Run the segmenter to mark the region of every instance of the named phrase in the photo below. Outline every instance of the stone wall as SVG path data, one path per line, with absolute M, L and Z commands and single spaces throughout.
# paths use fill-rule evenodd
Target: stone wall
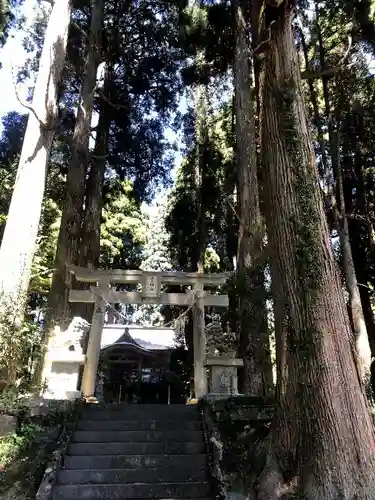
M 0 437 L 6 436 L 6 435 L 10 434 L 16 430 L 17 424 L 17 419 L 16 417 L 4 414 L 0 414 Z
M 211 473 L 221 485 L 221 489 L 225 493 L 220 496 L 226 500 L 240 500 L 257 498 L 253 493 L 254 479 L 258 469 L 262 470 L 264 464 L 261 450 L 262 444 L 268 436 L 272 419 L 275 413 L 275 406 L 273 398 L 261 398 L 245 396 L 236 396 L 225 399 L 214 401 L 207 400 L 199 402 L 204 412 L 205 425 L 211 442 L 210 451 L 212 463 Z M 220 450 L 220 454 L 215 456 L 215 449 Z

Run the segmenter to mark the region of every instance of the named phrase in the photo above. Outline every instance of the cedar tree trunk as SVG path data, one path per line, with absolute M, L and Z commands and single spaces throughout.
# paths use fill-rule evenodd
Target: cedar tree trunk
M 70 161 L 68 167 L 66 187 L 66 198 L 63 210 L 56 255 L 55 267 L 49 299 L 49 318 L 56 322 L 66 319 L 69 315 L 67 280 L 68 279 L 67 266 L 77 264 L 80 240 L 85 190 L 85 182 L 88 163 L 90 130 L 98 66 L 100 62 L 101 55 L 100 51 L 103 20 L 103 0 L 91 0 L 91 23 L 88 38 L 81 93 L 73 136 Z
M 245 16 L 241 0 L 234 0 L 236 35 L 234 66 L 236 158 L 237 168 L 237 187 L 239 224 L 237 264 L 237 282 L 239 297 L 239 326 L 240 354 L 244 362 L 244 381 L 241 392 L 251 395 L 258 396 L 267 394 L 272 387 L 272 370 L 266 312 L 264 278 L 264 250 L 262 242 L 264 234 L 264 228 L 259 206 L 254 112 L 255 108 L 251 93 L 252 85 L 250 58 Z
M 65 61 L 68 32 L 71 12 L 71 0 L 60 0 L 54 4 L 48 23 L 36 81 L 15 184 L 0 250 L 0 309 L 4 309 L 8 322 L 10 317 L 13 324 L 17 317 L 19 322 L 23 318 L 32 263 L 35 249 L 44 193 L 47 165 L 54 136 L 57 129 L 58 111 L 58 93 Z
M 271 27 L 270 47 L 264 58 L 264 79 L 262 89 L 262 141 L 267 207 L 267 218 L 270 242 L 276 253 L 276 266 L 279 271 L 291 325 L 288 341 L 288 382 L 293 390 L 287 393 L 286 410 L 278 417 L 273 431 L 267 463 L 260 481 L 259 499 L 280 499 L 280 487 L 286 479 L 286 471 L 293 474 L 298 484 L 299 494 L 307 500 L 365 500 L 374 498 L 375 484 L 373 424 L 353 355 L 352 335 L 341 285 L 332 250 L 319 188 L 317 168 L 309 133 L 292 27 L 293 8 L 286 2 L 274 11 L 275 22 Z M 282 435 L 293 436 L 289 446 L 282 446 Z M 280 425 L 282 416 L 285 420 L 282 432 Z

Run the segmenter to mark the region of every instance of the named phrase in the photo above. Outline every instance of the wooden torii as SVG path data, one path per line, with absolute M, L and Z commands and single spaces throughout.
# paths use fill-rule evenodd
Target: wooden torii
M 193 315 L 194 374 L 195 392 L 198 398 L 203 396 L 207 393 L 206 360 L 206 344 L 204 314 L 204 307 L 229 307 L 228 295 L 217 295 L 206 289 L 225 285 L 230 273 L 220 273 L 213 274 L 185 272 L 160 272 L 136 270 L 123 270 L 89 269 L 75 266 L 68 268 L 70 275 L 74 275 L 76 281 L 91 284 L 90 288 L 85 290 L 69 289 L 69 302 L 95 303 L 89 337 L 81 389 L 84 397 L 94 397 L 95 384 L 99 358 L 102 332 L 105 316 L 106 305 L 119 303 L 128 304 L 159 304 L 192 307 Z M 191 289 L 184 293 L 163 293 L 161 289 L 162 285 L 190 285 Z M 142 284 L 142 291 L 116 291 L 115 286 L 122 284 Z

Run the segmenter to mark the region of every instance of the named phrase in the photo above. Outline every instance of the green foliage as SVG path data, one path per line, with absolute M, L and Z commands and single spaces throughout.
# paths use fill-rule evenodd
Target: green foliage
M 143 211 L 144 221 L 146 232 L 146 237 L 142 254 L 142 261 L 139 268 L 146 271 L 168 271 L 172 270 L 168 246 L 169 235 L 166 230 L 165 224 L 166 210 L 166 197 L 153 204 Z M 133 315 L 132 319 L 136 324 L 160 326 L 164 323 L 164 317 L 162 313 L 166 313 L 166 307 L 158 305 L 143 305 L 139 306 L 133 306 Z
M 143 252 L 143 258 L 140 268 L 146 271 L 168 271 L 172 269 L 171 262 L 170 264 L 168 245 L 169 235 L 165 226 L 166 212 L 167 211 L 166 198 L 164 198 L 158 203 L 150 206 L 150 214 L 147 226 L 147 238 Z
M 37 244 L 37 249 L 33 259 L 32 274 L 29 286 L 29 292 L 32 298 L 37 294 L 38 300 L 36 305 L 43 305 L 50 289 L 57 243 L 61 213 L 56 202 L 50 198 L 46 198 L 43 203 L 41 219 Z
M 128 181 L 115 182 L 108 191 L 105 200 L 102 213 L 101 236 L 101 252 L 100 265 L 104 267 L 128 269 L 139 267 L 141 260 L 143 246 L 146 240 L 146 226 L 139 205 L 134 197 L 132 184 Z
M 2 303 L 2 313 L 0 319 L 0 337 L 2 340 L 0 344 L 0 356 L 1 376 L 8 382 L 17 386 L 27 386 L 30 382 L 32 366 L 32 361 L 38 359 L 40 346 L 41 334 L 40 326 L 36 323 L 25 320 L 19 325 L 14 315 L 16 311 L 13 304 L 8 305 Z
M 199 192 L 196 187 L 195 173 L 197 149 L 195 145 L 196 135 L 193 123 L 194 115 L 190 109 L 185 118 L 185 133 L 186 155 L 182 162 L 178 172 L 176 184 L 169 197 L 168 210 L 166 221 L 166 226 L 170 236 L 169 246 L 174 268 L 194 270 L 198 258 L 197 254 L 199 237 L 199 228 L 197 224 L 199 205 L 199 200 L 202 199 L 202 211 L 205 215 L 204 226 L 206 230 L 206 249 L 205 262 L 208 266 L 207 271 L 222 271 L 232 267 L 232 257 L 236 251 L 236 236 L 237 223 L 234 211 L 235 202 L 233 196 L 235 181 L 233 169 L 233 140 L 231 127 L 232 121 L 232 110 L 230 105 L 224 104 L 215 115 L 209 117 L 206 125 L 207 131 L 201 149 L 202 184 Z
M 13 11 L 17 5 L 24 3 L 18 0 L 1 0 L 0 3 L 0 47 L 5 43 L 8 35 L 10 26 L 14 18 Z M 1 68 L 1 61 L 0 66 Z
M 28 451 L 30 445 L 35 438 L 41 433 L 43 429 L 41 426 L 33 424 L 30 424 L 22 426 L 21 434 L 11 434 L 10 436 L 2 437 L 0 439 L 0 464 L 4 467 L 13 462 L 14 459 L 21 453 Z
M 182 40 L 185 53 L 190 56 L 195 56 L 194 60 L 190 57 L 186 61 L 182 71 L 185 84 L 188 85 L 199 83 L 206 86 L 213 77 L 224 74 L 232 63 L 234 42 L 232 8 L 230 2 L 201 2 L 200 7 L 195 6 L 186 10 L 182 23 Z
M 168 184 L 173 158 L 173 149 L 164 136 L 166 126 L 173 126 L 173 115 L 176 110 L 181 86 L 178 70 L 183 55 L 180 46 L 178 20 L 180 11 L 179 3 L 161 0 L 146 0 L 139 3 L 111 1 L 105 3 L 104 59 L 117 67 L 110 80 L 109 97 L 107 104 L 110 123 L 108 147 L 107 166 L 111 173 L 116 172 L 121 180 L 131 180 L 136 199 L 150 201 L 159 183 Z M 74 80 L 77 75 L 73 72 L 69 80 L 70 95 L 64 94 L 68 108 L 75 104 L 74 91 Z M 71 44 L 74 50 L 73 57 L 81 57 L 82 38 L 72 33 Z M 87 27 L 86 13 L 78 8 L 73 15 L 77 17 L 77 22 L 85 31 Z M 72 67 L 77 66 L 71 61 Z
M 26 124 L 26 116 L 15 112 L 11 112 L 2 117 L 2 125 L 3 129 L 0 140 L 0 242 L 1 242 L 3 231 L 5 227 L 6 219 L 9 207 L 18 164 L 19 157 L 22 145 L 22 138 Z
M 17 386 L 13 385 L 14 386 L 9 386 L 3 390 L 0 395 L 0 405 L 1 411 L 7 414 L 13 415 L 17 415 L 24 409 L 26 401 L 26 397 L 25 393 L 21 392 Z
M 51 402 L 46 412 L 41 416 L 29 417 L 28 421 L 23 422 L 15 433 L 0 438 L 0 493 L 10 500 L 33 500 L 48 463 L 50 462 L 57 447 L 63 446 L 64 439 L 70 434 L 73 423 L 76 419 L 79 408 L 77 404 L 69 405 L 64 411 Z M 62 432 L 65 428 L 65 434 L 63 439 Z

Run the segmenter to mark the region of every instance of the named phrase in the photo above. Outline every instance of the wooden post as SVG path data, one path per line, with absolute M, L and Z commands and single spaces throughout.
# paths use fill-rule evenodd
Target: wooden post
M 206 347 L 205 324 L 204 312 L 203 285 L 201 282 L 197 282 L 194 287 L 195 297 L 195 302 L 193 308 L 193 339 L 194 361 L 194 375 L 195 397 L 200 398 L 207 394 L 207 389 L 206 360 Z
M 105 302 L 102 298 L 98 297 L 95 304 L 87 348 L 86 355 L 86 359 L 82 381 L 81 389 L 84 397 L 93 397 L 95 393 L 95 385 L 99 359 L 102 333 L 105 319 Z

